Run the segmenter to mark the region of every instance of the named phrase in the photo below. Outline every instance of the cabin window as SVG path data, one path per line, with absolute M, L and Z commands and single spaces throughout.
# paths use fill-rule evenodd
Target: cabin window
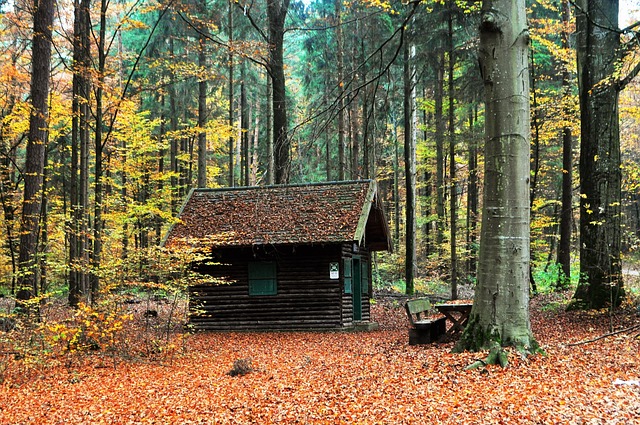
M 368 263 L 367 263 L 363 261 L 361 264 L 361 293 L 364 294 L 369 294 L 369 274 Z
M 275 262 L 249 262 L 248 267 L 249 295 L 257 296 L 262 295 L 277 295 L 276 265 Z
M 352 259 L 350 258 L 344 258 L 344 290 L 345 294 L 352 294 Z

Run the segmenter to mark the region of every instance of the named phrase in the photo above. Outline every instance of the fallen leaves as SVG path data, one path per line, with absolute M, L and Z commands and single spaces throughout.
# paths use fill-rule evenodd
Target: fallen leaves
M 218 424 L 278 423 L 297 424 L 387 424 L 413 423 L 458 424 L 517 423 L 521 424 L 550 423 L 621 424 L 640 423 L 640 386 L 614 385 L 615 381 L 640 380 L 640 358 L 637 338 L 612 338 L 572 348 L 566 344 L 607 332 L 606 321 L 601 317 L 561 312 L 540 314 L 533 312 L 534 332 L 548 354 L 524 359 L 513 356 L 507 369 L 489 366 L 485 371 L 464 371 L 465 367 L 483 353 L 450 354 L 453 342 L 409 347 L 403 308 L 379 303 L 373 306 L 373 314 L 381 323 L 381 330 L 367 333 L 228 333 L 196 334 L 187 341 L 184 352 L 169 365 L 121 362 L 115 370 L 88 365 L 73 369 L 53 367 L 26 381 L 8 379 L 0 388 L 0 424 L 139 424 L 143 423 Z M 240 360 L 250 364 L 250 372 L 231 377 L 228 372 Z

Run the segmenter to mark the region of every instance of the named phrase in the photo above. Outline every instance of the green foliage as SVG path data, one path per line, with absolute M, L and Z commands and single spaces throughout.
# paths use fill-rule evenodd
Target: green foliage
M 566 287 L 559 287 L 557 283 L 561 281 L 562 271 L 562 267 L 558 263 L 540 264 L 536 265 L 535 262 L 532 266 L 533 277 L 536 283 L 538 293 L 542 293 L 543 294 L 571 288 L 573 290 L 577 286 L 579 275 L 579 267 L 572 267 L 571 271 L 570 284 Z

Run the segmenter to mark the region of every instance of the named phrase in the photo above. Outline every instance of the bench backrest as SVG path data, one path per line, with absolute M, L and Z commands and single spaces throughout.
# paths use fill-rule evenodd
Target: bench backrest
M 431 302 L 426 298 L 418 298 L 416 299 L 408 300 L 405 304 L 405 309 L 407 313 L 409 321 L 413 326 L 416 321 L 420 321 L 422 314 L 426 315 L 431 308 Z M 415 314 L 415 319 L 413 318 Z

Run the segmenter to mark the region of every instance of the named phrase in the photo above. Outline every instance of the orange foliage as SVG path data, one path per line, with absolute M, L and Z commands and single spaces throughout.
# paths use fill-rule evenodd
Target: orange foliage
M 593 343 L 572 347 L 567 344 L 606 333 L 608 318 L 600 314 L 533 311 L 534 332 L 549 355 L 522 359 L 513 354 L 508 368 L 489 367 L 484 370 L 465 371 L 464 367 L 483 355 L 478 353 L 450 354 L 452 341 L 422 346 L 409 346 L 404 312 L 397 304 L 379 302 L 372 307 L 382 330 L 366 333 L 219 333 L 194 335 L 170 365 L 138 362 L 120 363 L 115 369 L 87 365 L 73 369 L 53 367 L 23 382 L 14 376 L 0 385 L 0 424 L 164 424 L 168 423 L 185 424 L 393 424 L 397 423 L 460 424 L 640 423 L 640 386 L 615 384 L 640 379 L 640 360 L 638 340 L 631 335 L 622 335 Z M 244 375 L 230 376 L 230 370 L 239 359 L 249 359 L 251 370 Z M 626 326 L 638 322 L 636 316 L 619 316 L 617 326 Z

